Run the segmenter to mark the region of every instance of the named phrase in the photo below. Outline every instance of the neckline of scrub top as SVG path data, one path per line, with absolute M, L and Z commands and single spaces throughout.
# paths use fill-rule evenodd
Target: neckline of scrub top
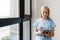
M 43 22 L 41 17 L 40 20 L 42 23 L 45 23 L 47 19 L 47 17 Z

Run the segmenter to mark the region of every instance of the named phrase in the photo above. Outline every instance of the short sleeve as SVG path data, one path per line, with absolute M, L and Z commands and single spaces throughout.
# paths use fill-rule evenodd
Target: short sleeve
M 33 24 L 33 26 L 37 28 L 38 24 L 38 21 L 40 20 L 36 20 Z
M 56 26 L 53 20 L 50 20 L 50 25 L 52 28 L 56 27 Z

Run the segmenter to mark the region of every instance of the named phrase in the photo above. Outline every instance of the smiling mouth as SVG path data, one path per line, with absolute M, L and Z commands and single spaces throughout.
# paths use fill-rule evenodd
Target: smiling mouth
M 45 14 L 44 17 L 47 17 Z

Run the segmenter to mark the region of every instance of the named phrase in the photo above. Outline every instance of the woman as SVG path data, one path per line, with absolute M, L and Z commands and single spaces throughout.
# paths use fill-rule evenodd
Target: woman
M 56 26 L 52 19 L 49 17 L 50 13 L 50 11 L 48 7 L 47 6 L 43 6 L 40 11 L 41 11 L 41 18 L 38 18 L 33 25 L 34 27 L 34 32 L 36 35 L 36 40 L 52 40 L 52 37 L 48 37 L 50 36 L 52 35 L 46 34 L 44 34 L 43 31 L 46 30 L 54 30 L 54 29 Z

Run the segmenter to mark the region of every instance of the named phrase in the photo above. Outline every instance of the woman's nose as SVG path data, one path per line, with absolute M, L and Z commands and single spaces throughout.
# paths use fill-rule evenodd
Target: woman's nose
M 44 13 L 45 16 L 48 14 Z

